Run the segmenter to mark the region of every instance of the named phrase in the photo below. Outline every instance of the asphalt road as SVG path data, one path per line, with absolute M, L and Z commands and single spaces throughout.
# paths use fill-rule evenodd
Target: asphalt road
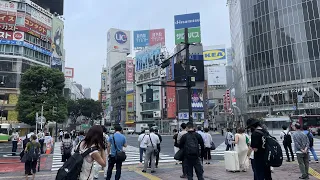
M 173 143 L 173 135 L 163 135 L 162 138 L 161 149 L 161 153 L 167 155 L 174 156 Z M 133 146 L 139 148 L 138 137 L 137 135 L 129 135 L 125 137 L 127 137 L 127 141 L 128 145 Z M 218 146 L 222 143 L 224 142 L 224 136 L 223 136 L 220 134 L 214 134 L 216 135 L 212 135 L 213 140 L 216 146 Z M 212 159 L 221 159 L 217 157 L 215 158 Z

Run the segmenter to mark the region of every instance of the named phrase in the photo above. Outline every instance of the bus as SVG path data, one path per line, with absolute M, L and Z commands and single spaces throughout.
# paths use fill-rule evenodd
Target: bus
M 320 135 L 320 134 L 318 134 L 320 127 L 320 115 L 292 115 L 291 117 L 290 115 L 291 124 L 298 123 L 303 127 L 306 126 L 311 130 L 314 135 L 316 134 Z
M 2 123 L 4 124 L 0 124 L 0 142 L 7 142 L 9 141 L 10 133 L 11 125 L 9 124 Z

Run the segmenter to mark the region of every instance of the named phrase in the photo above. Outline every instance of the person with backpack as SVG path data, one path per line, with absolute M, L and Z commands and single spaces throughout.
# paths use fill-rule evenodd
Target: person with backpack
M 306 134 L 305 134 L 301 131 L 301 127 L 300 124 L 296 123 L 292 128 L 296 131 L 292 134 L 292 136 L 294 143 L 295 149 L 295 153 L 296 153 L 300 171 L 302 175 L 299 179 L 309 179 L 309 173 L 308 175 L 309 169 L 309 149 L 310 145 L 309 143 L 309 139 Z
M 84 139 L 85 139 L 85 135 L 84 131 L 80 131 L 78 136 L 75 141 L 76 147 L 79 143 L 80 142 Z
M 15 153 L 17 150 L 18 142 L 19 138 L 19 134 L 17 130 L 14 130 L 11 136 L 12 146 L 12 156 L 16 156 L 16 153 Z
M 31 175 L 31 173 L 33 177 L 32 178 L 33 180 L 35 179 L 36 169 L 37 163 L 40 156 L 40 143 L 37 142 L 37 137 L 34 133 L 34 135 L 32 135 L 30 139 L 31 141 L 32 142 L 28 142 L 25 149 L 25 155 L 23 156 L 26 156 L 25 161 L 25 172 L 26 180 L 28 180 L 28 175 Z
M 96 162 L 94 162 L 94 179 L 98 179 L 99 177 L 99 169 L 100 171 L 102 167 Z M 103 135 L 104 139 L 105 147 L 107 147 L 107 145 L 109 137 L 107 133 L 107 128 L 105 126 L 101 126 L 103 130 Z M 108 177 L 107 176 L 107 166 L 103 168 L 104 172 L 104 178 Z M 106 156 L 107 158 L 107 153 Z
M 230 128 L 228 128 L 227 131 L 225 138 L 226 151 L 232 150 L 233 148 L 233 143 L 234 137 L 233 133 L 232 133 Z
M 141 134 L 138 136 L 139 147 L 140 161 L 140 165 L 142 165 L 143 158 L 143 154 L 144 154 L 146 150 L 146 146 L 144 142 L 144 139 L 146 135 L 145 132 L 145 130 L 142 130 Z
M 65 132 L 64 137 L 61 144 L 61 148 L 62 160 L 61 162 L 66 162 L 71 156 L 71 154 L 73 146 L 72 140 L 69 133 L 66 133 Z
M 265 129 L 262 128 L 261 121 L 258 120 L 253 118 L 251 118 L 247 120 L 247 129 L 250 129 L 251 133 L 251 141 L 250 146 L 252 150 L 254 153 L 253 161 L 252 166 L 253 165 L 252 169 L 254 170 L 254 178 L 255 176 L 257 180 L 272 180 L 271 174 L 271 170 L 270 166 L 267 161 L 266 156 L 267 151 L 266 148 L 266 143 L 264 143 L 265 137 L 269 135 L 269 132 Z
M 194 123 L 188 122 L 186 126 L 187 126 L 188 132 L 184 135 L 181 138 L 179 146 L 180 149 L 183 149 L 184 153 L 184 162 L 186 163 L 187 169 L 187 176 L 188 180 L 192 180 L 193 178 L 193 169 L 195 170 L 198 180 L 204 180 L 203 173 L 203 167 L 201 163 L 201 159 L 199 158 L 203 158 L 205 153 L 204 143 L 203 139 L 201 135 L 195 132 L 193 124 Z M 199 144 L 201 148 L 201 153 L 199 150 Z
M 313 156 L 315 161 L 317 162 L 315 163 L 319 163 L 319 161 L 316 153 L 313 147 L 314 143 L 314 137 L 312 133 L 310 131 L 307 126 L 303 126 L 303 131 L 304 129 L 303 133 L 306 134 L 309 140 L 309 146 L 310 152 L 311 152 Z M 309 160 L 311 160 L 311 155 L 310 158 Z
M 292 161 L 294 161 L 294 156 L 292 148 L 292 139 L 291 134 L 286 125 L 284 125 L 282 126 L 283 130 L 280 134 L 280 139 L 284 140 L 283 141 L 283 145 L 286 152 L 287 160 L 287 162 L 290 162 L 289 150 L 292 158 Z
M 181 127 L 181 132 L 178 133 L 177 140 L 178 146 L 180 143 L 180 139 L 181 139 L 183 135 L 187 134 L 186 125 L 187 124 L 183 123 L 179 126 Z M 186 178 L 187 176 L 187 166 L 185 162 L 183 160 L 182 162 L 182 170 L 183 174 L 179 177 L 182 178 Z
M 156 172 L 155 171 L 155 163 L 156 157 L 159 152 L 157 148 L 157 144 L 161 142 L 160 141 L 159 137 L 155 134 L 155 131 L 152 127 L 150 130 L 150 134 L 146 136 L 144 142 L 146 146 L 145 159 L 144 163 L 144 167 L 142 171 L 145 174 L 148 167 L 149 162 L 150 162 L 151 172 L 152 173 Z
M 108 167 L 107 175 L 106 180 L 110 180 L 112 175 L 112 170 L 113 172 L 114 165 L 116 165 L 116 171 L 115 180 L 119 180 L 121 176 L 121 173 L 122 163 L 126 158 L 126 156 L 123 150 L 123 147 L 127 147 L 126 141 L 126 137 L 122 134 L 122 128 L 120 125 L 116 125 L 115 128 L 115 133 L 111 136 L 109 137 L 107 149 L 107 154 L 109 154 Z
M 179 146 L 177 142 L 178 133 L 177 129 L 175 129 L 173 130 L 174 136 L 173 134 L 174 148 L 174 154 L 176 154 L 179 150 Z M 177 159 L 176 164 L 177 165 L 178 165 L 179 161 Z

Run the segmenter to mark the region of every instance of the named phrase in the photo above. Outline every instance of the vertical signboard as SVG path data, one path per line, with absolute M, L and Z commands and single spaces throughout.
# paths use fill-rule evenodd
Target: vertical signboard
M 134 67 L 133 60 L 131 59 L 127 59 L 126 64 L 126 82 L 129 83 L 133 83 L 134 81 Z
M 117 52 L 130 54 L 131 52 L 131 44 L 130 31 L 128 31 L 117 29 L 112 28 L 108 31 L 107 38 L 107 51 L 110 52 Z
M 51 66 L 52 68 L 56 68 L 60 70 L 62 70 L 63 53 L 64 49 L 64 27 L 64 22 L 58 18 L 57 17 L 53 17 L 52 22 L 52 47 L 52 61 Z
M 201 38 L 200 19 L 200 13 L 192 13 L 190 14 L 175 15 L 174 17 L 175 35 L 175 44 L 179 44 L 183 42 L 184 42 L 184 29 L 187 28 L 188 28 L 188 34 L 189 42 L 192 43 L 199 43 L 201 42 Z
M 204 109 L 204 102 L 203 93 L 202 89 L 192 89 L 191 101 L 192 105 L 192 110 L 195 111 L 203 111 Z
M 167 118 L 176 118 L 176 88 L 174 87 L 166 87 L 166 92 L 167 114 Z M 171 82 L 167 82 L 167 85 L 175 86 L 175 82 L 173 81 L 169 81 Z
M 126 100 L 126 123 L 133 123 L 135 121 L 134 106 L 134 95 L 135 95 L 133 90 L 129 91 L 127 91 Z
M 74 76 L 74 68 L 65 67 L 65 69 L 64 74 L 66 78 L 73 78 Z

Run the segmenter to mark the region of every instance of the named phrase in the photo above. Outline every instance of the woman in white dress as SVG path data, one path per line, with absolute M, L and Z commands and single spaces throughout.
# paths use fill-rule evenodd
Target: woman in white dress
M 237 130 L 237 134 L 235 135 L 235 139 L 234 144 L 236 145 L 235 148 L 236 152 L 237 150 L 239 162 L 241 172 L 242 171 L 246 171 L 245 166 L 245 162 L 247 159 L 245 158 L 248 158 L 247 155 L 248 152 L 247 137 L 245 133 L 245 129 L 244 128 L 240 128 Z

